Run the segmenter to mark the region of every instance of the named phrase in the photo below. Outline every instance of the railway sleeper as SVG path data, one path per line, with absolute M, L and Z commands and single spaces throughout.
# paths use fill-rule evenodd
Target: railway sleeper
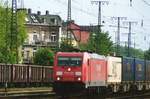
M 113 87 L 113 92 L 115 93 L 119 92 L 120 88 L 120 85 L 119 84 L 115 84 Z
M 146 83 L 145 87 L 146 85 L 146 90 L 149 90 L 150 88 L 150 83 Z
M 128 92 L 129 91 L 131 86 L 129 85 L 131 84 L 124 84 L 123 87 L 123 92 Z
M 139 91 L 143 90 L 144 86 L 143 83 L 138 83 L 137 86 L 138 84 L 137 88 Z

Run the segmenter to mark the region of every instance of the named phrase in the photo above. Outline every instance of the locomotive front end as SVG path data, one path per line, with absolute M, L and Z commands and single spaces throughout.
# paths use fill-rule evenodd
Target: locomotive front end
M 53 87 L 55 92 L 57 93 L 61 93 L 61 94 L 65 92 L 70 93 L 68 92 L 73 92 L 77 91 L 82 90 L 83 86 L 82 79 L 82 69 L 83 53 L 74 53 L 60 52 L 55 56 L 54 69 L 54 87 Z

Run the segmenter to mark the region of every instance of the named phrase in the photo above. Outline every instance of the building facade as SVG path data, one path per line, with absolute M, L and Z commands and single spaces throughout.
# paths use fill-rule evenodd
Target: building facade
M 60 17 L 61 16 L 55 15 L 51 15 L 50 16 L 49 11 L 45 11 L 47 12 L 43 15 L 42 16 L 40 11 L 39 11 L 36 13 L 32 13 L 30 8 L 28 11 L 27 16 L 25 20 L 26 20 L 25 27 L 26 25 L 27 34 L 28 36 L 22 48 L 23 63 L 31 63 L 33 62 L 33 58 L 35 54 L 35 53 L 38 49 L 47 47 L 52 49 L 56 49 L 58 48 L 61 41 L 60 34 L 61 36 L 62 28 L 62 21 Z
M 94 28 L 91 26 L 80 26 L 74 23 L 75 22 L 71 22 L 68 24 L 67 22 L 63 22 L 59 15 L 53 15 L 49 14 L 49 10 L 48 12 L 47 10 L 43 16 L 39 10 L 37 13 L 32 13 L 31 9 L 28 9 L 28 11 L 27 15 L 25 19 L 26 21 L 25 25 L 27 32 L 28 37 L 27 38 L 23 46 L 22 47 L 22 63 L 33 63 L 33 58 L 35 54 L 38 49 L 43 48 L 58 49 L 60 46 L 61 41 L 67 38 L 68 37 L 71 41 L 74 47 L 78 47 L 79 44 L 86 44 L 88 41 L 90 34 L 91 30 L 92 32 Z

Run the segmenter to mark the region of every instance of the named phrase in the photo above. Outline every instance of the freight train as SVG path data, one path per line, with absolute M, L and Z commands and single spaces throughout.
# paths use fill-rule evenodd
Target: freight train
M 35 86 L 39 86 L 43 84 L 50 84 L 53 80 L 53 76 L 52 78 L 53 72 L 53 68 L 50 66 L 45 66 L 31 65 L 15 64 L 0 64 L 0 85 L 1 85 L 0 87 L 4 87 L 7 82 L 7 84 L 8 87 L 25 87 L 30 86 L 34 87 Z
M 126 92 L 136 90 L 143 90 L 150 89 L 150 61 L 136 58 L 126 57 L 105 56 L 96 54 L 95 53 L 81 52 L 58 52 L 55 57 L 54 66 L 53 68 L 54 84 L 53 88 L 56 93 L 61 95 L 71 93 L 78 93 L 86 91 L 94 90 L 96 92 L 102 92 L 106 91 L 117 92 Z

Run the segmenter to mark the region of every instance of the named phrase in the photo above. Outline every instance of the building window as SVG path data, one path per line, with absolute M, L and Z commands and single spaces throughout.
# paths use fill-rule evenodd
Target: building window
M 38 21 L 35 16 L 31 16 L 31 20 L 32 19 L 34 23 L 37 23 Z
M 46 23 L 46 19 L 44 18 L 42 18 L 42 23 Z
M 37 31 L 35 30 L 33 31 L 34 35 Z
M 51 23 L 55 25 L 57 25 L 57 19 L 53 18 L 49 20 L 51 21 Z
M 36 52 L 33 52 L 33 58 L 35 56 Z
M 27 55 L 26 53 L 26 59 L 30 59 L 29 58 L 30 51 L 26 51 Z
M 50 38 L 49 38 L 51 42 L 56 42 L 57 41 L 56 34 L 57 33 L 51 33 Z
M 24 51 L 22 51 L 22 57 L 24 57 Z
M 34 51 L 38 50 L 36 49 L 38 48 L 33 48 Z
M 55 23 L 55 19 L 53 18 L 49 20 L 51 20 L 51 23 L 55 24 L 53 23 Z
M 37 35 L 33 35 L 33 40 L 36 41 L 37 41 Z

